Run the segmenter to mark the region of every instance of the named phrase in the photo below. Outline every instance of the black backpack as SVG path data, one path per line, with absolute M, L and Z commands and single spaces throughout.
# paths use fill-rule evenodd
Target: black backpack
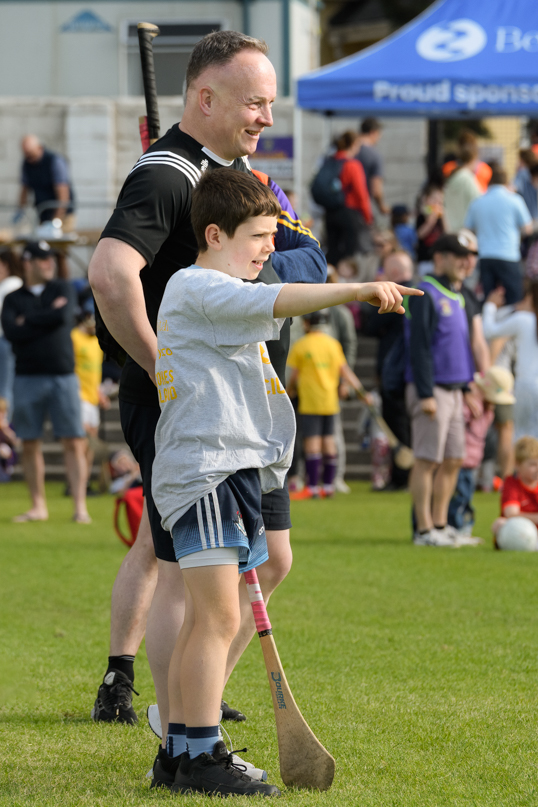
M 324 161 L 320 169 L 314 178 L 311 184 L 311 193 L 315 202 L 327 210 L 337 210 L 345 207 L 345 195 L 340 176 L 345 160 L 339 159 L 329 155 Z

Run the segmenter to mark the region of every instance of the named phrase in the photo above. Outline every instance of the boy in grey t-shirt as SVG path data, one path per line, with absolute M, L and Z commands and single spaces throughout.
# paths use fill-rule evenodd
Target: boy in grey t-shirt
M 256 278 L 272 251 L 280 205 L 271 190 L 249 174 L 218 169 L 203 176 L 193 194 L 191 220 L 200 251 L 196 265 L 176 273 L 168 283 L 159 311 L 156 377 L 162 411 L 156 433 L 156 455 L 153 468 L 153 495 L 165 528 L 170 530 L 186 588 L 186 617 L 171 660 L 169 675 L 170 719 L 166 750 L 160 749 L 154 766 L 152 786 L 166 786 L 177 792 L 192 791 L 242 795 L 278 795 L 278 788 L 252 779 L 234 765 L 217 733 L 228 651 L 239 627 L 238 573 L 253 568 L 268 559 L 261 509 L 261 493 L 282 486 L 291 458 L 295 429 L 293 408 L 268 358 L 265 341 L 277 338 L 283 319 L 356 299 L 371 302 L 383 311 L 403 311 L 401 293 L 421 294 L 390 283 L 329 285 L 243 283 Z

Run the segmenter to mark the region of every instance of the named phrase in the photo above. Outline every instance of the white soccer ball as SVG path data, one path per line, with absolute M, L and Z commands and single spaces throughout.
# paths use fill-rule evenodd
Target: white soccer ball
M 497 536 L 497 544 L 501 550 L 534 551 L 538 551 L 538 531 L 536 525 L 527 518 L 521 516 L 509 518 L 505 524 L 501 527 Z

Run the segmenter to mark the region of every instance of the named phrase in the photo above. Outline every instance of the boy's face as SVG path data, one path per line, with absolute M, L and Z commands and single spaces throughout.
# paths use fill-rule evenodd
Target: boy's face
M 222 231 L 218 230 L 218 242 L 220 246 L 218 253 L 219 270 L 231 276 L 247 280 L 254 280 L 263 268 L 263 264 L 274 250 L 273 238 L 277 231 L 277 218 L 272 216 L 258 216 L 248 219 L 239 226 L 231 238 Z M 210 250 L 212 245 L 209 238 Z
M 530 458 L 516 464 L 518 474 L 522 483 L 528 487 L 535 487 L 538 483 L 538 458 Z

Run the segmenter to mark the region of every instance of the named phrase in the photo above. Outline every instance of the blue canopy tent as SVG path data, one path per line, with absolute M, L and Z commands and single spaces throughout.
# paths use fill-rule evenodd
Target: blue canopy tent
M 410 23 L 381 42 L 357 54 L 310 73 L 297 81 L 297 104 L 302 109 L 335 115 L 418 116 L 428 118 L 450 118 L 510 115 L 538 116 L 538 2 L 534 0 L 439 0 Z

